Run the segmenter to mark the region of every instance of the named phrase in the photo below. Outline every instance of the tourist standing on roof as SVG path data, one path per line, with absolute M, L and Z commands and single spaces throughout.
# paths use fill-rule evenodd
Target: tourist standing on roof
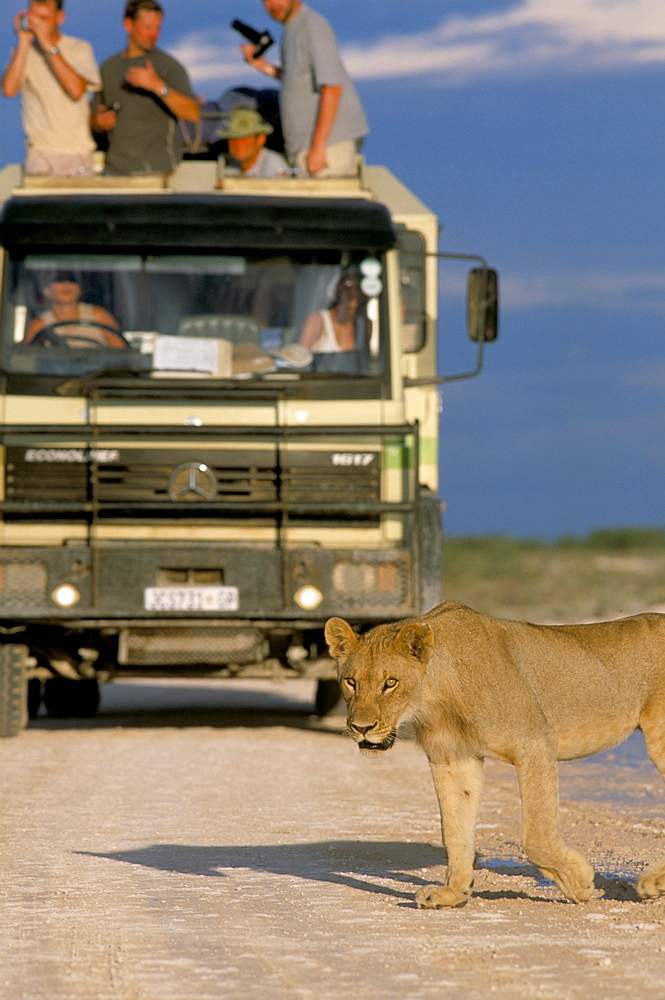
M 60 29 L 65 19 L 64 0 L 31 0 L 27 9 L 14 16 L 14 27 L 18 40 L 2 79 L 2 93 L 9 98 L 21 93 L 23 125 L 27 142 L 25 169 L 28 174 L 59 176 L 77 176 L 93 173 L 92 153 L 96 147 L 90 131 L 87 91 L 100 89 L 101 81 L 92 47 L 84 40 L 61 34 Z
M 94 103 L 92 121 L 94 131 L 108 133 L 108 151 L 106 155 L 106 172 L 113 175 L 128 175 L 172 172 L 182 158 L 182 146 L 178 132 L 178 118 L 188 121 L 197 121 L 200 116 L 200 106 L 192 90 L 187 72 L 177 60 L 156 47 L 162 29 L 163 9 L 156 0 L 129 0 L 125 7 L 123 25 L 127 35 L 127 47 L 105 61 L 101 68 L 103 87 L 100 101 Z
M 270 64 L 263 55 L 254 60 L 255 46 L 251 43 L 242 45 L 241 50 L 246 61 L 264 74 L 281 81 L 280 105 L 282 125 L 289 162 L 306 176 L 329 177 L 355 174 L 357 153 L 360 141 L 369 129 L 358 95 L 342 63 L 332 28 L 324 18 L 299 0 L 262 0 L 265 9 L 272 18 L 283 25 L 280 67 Z

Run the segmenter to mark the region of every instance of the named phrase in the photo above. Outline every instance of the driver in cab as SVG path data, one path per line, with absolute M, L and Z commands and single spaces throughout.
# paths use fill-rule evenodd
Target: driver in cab
M 58 272 L 50 283 L 43 290 L 43 294 L 50 304 L 50 308 L 32 320 L 27 329 L 23 342 L 38 345 L 77 347 L 101 347 L 126 348 L 128 344 L 122 335 L 120 325 L 113 315 L 102 307 L 80 301 L 82 290 L 75 274 L 68 272 Z

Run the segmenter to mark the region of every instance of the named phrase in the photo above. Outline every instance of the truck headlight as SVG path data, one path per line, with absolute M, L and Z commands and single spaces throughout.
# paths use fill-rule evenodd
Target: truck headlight
M 316 609 L 321 603 L 323 599 L 323 595 L 321 591 L 313 585 L 307 584 L 300 587 L 294 594 L 294 601 L 298 606 L 307 611 Z
M 66 583 L 58 586 L 51 592 L 51 597 L 55 604 L 64 609 L 71 608 L 79 602 L 81 595 L 78 589 L 71 584 Z

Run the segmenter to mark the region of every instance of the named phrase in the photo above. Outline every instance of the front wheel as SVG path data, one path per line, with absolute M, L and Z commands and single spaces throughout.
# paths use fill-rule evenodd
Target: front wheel
M 319 679 L 317 683 L 315 698 L 315 711 L 318 716 L 323 717 L 332 713 L 342 698 L 341 690 L 338 681 L 333 679 Z
M 28 689 L 26 667 L 28 648 L 22 645 L 11 643 L 0 644 L 0 738 L 14 737 L 28 724 Z

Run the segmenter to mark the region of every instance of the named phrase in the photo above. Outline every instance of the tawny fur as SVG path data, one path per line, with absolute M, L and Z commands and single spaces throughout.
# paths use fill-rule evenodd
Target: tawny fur
M 338 661 L 340 685 L 347 703 L 347 729 L 363 751 L 376 755 L 392 747 L 399 725 L 410 720 L 429 761 L 441 812 L 442 834 L 448 862 L 444 884 L 425 886 L 415 894 L 420 907 L 458 906 L 467 902 L 473 885 L 474 831 L 482 787 L 482 761 L 491 756 L 516 766 L 522 805 L 524 851 L 544 875 L 555 882 L 569 901 L 584 902 L 593 894 L 593 871 L 583 856 L 563 842 L 558 819 L 558 761 L 580 758 L 614 747 L 638 727 L 643 731 L 648 754 L 665 779 L 665 615 L 648 614 L 597 624 L 550 626 L 503 620 L 480 614 L 460 603 L 448 602 L 419 617 L 377 627 L 360 638 L 342 618 L 330 618 L 325 629 L 331 655 Z M 665 894 L 665 860 L 638 878 L 637 893 L 647 900 Z

